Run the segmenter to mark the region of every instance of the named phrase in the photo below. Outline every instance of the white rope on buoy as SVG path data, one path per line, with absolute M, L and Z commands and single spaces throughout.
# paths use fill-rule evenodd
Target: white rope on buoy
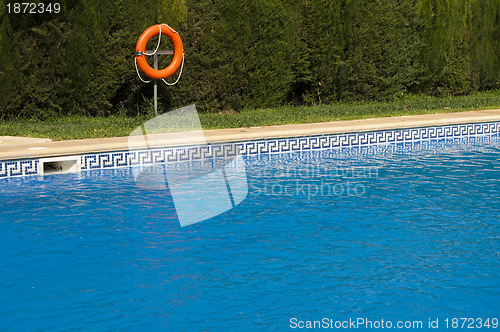
M 183 56 L 180 70 L 179 75 L 177 79 L 174 83 L 170 83 L 168 82 L 164 79 L 163 78 L 161 79 L 166 85 L 171 86 L 172 86 L 178 83 L 182 74 L 184 63 L 185 56 L 183 53 Z
M 137 74 L 140 80 L 144 83 L 149 83 L 152 81 L 150 80 L 148 81 L 143 79 L 140 74 L 139 70 L 138 69 L 137 60 L 135 56 L 134 58 L 135 66 Z
M 165 24 L 160 24 L 159 27 L 159 36 L 158 43 L 156 49 L 152 52 L 154 53 L 149 54 L 145 52 L 144 53 L 145 55 L 150 56 L 155 55 L 157 52 L 159 48 L 161 41 L 161 26 L 163 25 L 167 25 Z M 168 24 L 167 26 L 169 27 Z

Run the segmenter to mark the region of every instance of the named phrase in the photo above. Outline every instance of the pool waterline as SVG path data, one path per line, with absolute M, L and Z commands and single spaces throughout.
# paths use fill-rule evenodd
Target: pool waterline
M 309 150 L 363 146 L 370 146 L 397 143 L 407 143 L 445 138 L 493 135 L 500 132 L 500 122 L 479 122 L 479 123 L 399 129 L 393 130 L 336 134 L 317 136 L 306 136 L 291 138 L 283 138 L 237 142 L 229 142 L 205 144 L 200 143 L 200 136 L 206 141 L 200 129 L 199 134 L 190 136 L 189 133 L 178 133 L 141 136 L 130 136 L 127 140 L 129 151 L 115 151 L 63 157 L 53 157 L 62 159 L 75 157 L 78 159 L 75 168 L 84 171 L 97 168 L 110 168 L 167 163 L 190 160 L 203 159 L 210 155 L 221 157 L 233 157 L 238 154 L 247 155 L 266 153 L 278 153 Z M 40 164 L 43 159 L 25 159 L 21 160 L 0 161 L 0 179 L 13 176 L 42 175 L 44 171 Z M 154 148 L 160 146 L 168 145 L 165 140 L 167 136 L 179 142 L 185 142 L 191 138 L 197 145 L 189 146 L 175 146 L 164 148 Z M 491 111 L 486 111 L 489 118 Z M 75 141 L 67 141 L 68 144 Z

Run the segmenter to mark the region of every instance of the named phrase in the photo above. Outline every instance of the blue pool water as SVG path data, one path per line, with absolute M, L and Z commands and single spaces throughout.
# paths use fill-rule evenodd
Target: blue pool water
M 184 331 L 289 330 L 294 324 L 326 318 L 338 321 L 362 318 L 374 321 L 422 321 L 424 329 L 430 320 L 439 319 L 439 328 L 443 330 L 446 318 L 465 317 L 498 320 L 500 303 L 500 145 L 498 136 L 478 139 L 459 140 L 366 150 L 322 151 L 245 158 L 249 192 L 247 198 L 232 210 L 209 220 L 186 227 L 179 226 L 170 194 L 167 190 L 144 190 L 136 187 L 131 169 L 104 170 L 72 175 L 3 179 L 0 184 L 0 330 L 13 331 L 105 330 Z

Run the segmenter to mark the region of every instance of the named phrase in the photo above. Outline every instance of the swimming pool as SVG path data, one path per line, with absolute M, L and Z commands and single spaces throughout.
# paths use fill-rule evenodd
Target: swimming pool
M 0 280 L 0 323 L 7 330 L 238 330 L 288 330 L 328 318 L 334 323 L 363 318 L 375 322 L 422 322 L 424 328 L 437 319 L 442 329 L 447 319 L 466 317 L 498 324 L 500 299 L 500 138 L 494 135 L 367 147 L 355 147 L 244 156 L 248 188 L 248 197 L 233 209 L 209 220 L 186 227 L 179 226 L 172 198 L 168 190 L 144 190 L 136 186 L 132 168 L 90 170 L 77 174 L 2 179 L 1 185 Z

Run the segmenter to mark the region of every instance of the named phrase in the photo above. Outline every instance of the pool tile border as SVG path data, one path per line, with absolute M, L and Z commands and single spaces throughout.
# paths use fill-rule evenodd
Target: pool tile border
M 39 160 L 19 160 L 17 161 L 12 161 L 0 162 L 0 178 L 21 176 L 36 175 L 38 174 L 38 170 Z
M 354 133 L 334 134 L 293 138 L 281 138 L 229 143 L 217 143 L 206 145 L 159 148 L 145 150 L 125 151 L 118 151 L 90 154 L 80 155 L 80 167 L 81 171 L 156 164 L 203 160 L 207 158 L 227 158 L 239 155 L 247 155 L 274 154 L 317 150 L 350 148 L 424 141 L 431 141 L 445 139 L 500 134 L 500 122 L 487 122 L 485 123 L 463 124 L 378 131 Z M 0 178 L 34 175 L 38 175 L 39 159 L 0 162 Z

